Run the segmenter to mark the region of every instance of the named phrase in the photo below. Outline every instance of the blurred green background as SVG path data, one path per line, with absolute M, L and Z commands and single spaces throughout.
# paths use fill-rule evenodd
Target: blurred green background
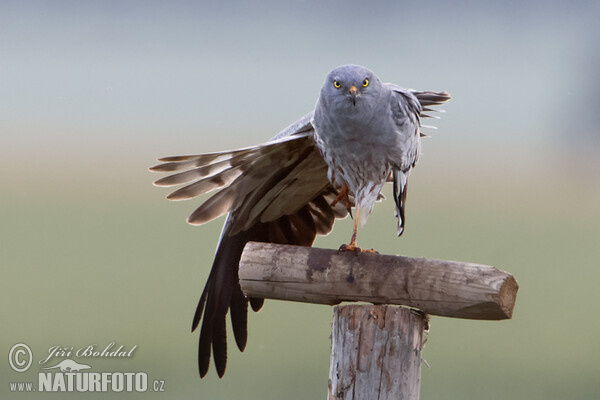
M 159 176 L 146 172 L 159 156 L 208 152 L 263 142 L 312 108 L 327 71 L 346 62 L 367 65 L 383 79 L 407 87 L 450 91 L 454 98 L 424 144 L 421 161 L 411 177 L 405 235 L 397 239 L 391 201 L 380 204 L 359 236 L 361 245 L 384 253 L 458 260 L 492 265 L 515 274 L 520 286 L 514 317 L 510 321 L 484 322 L 433 317 L 424 355 L 431 367 L 422 369 L 422 399 L 600 399 L 599 247 L 600 243 L 600 138 L 599 128 L 600 2 L 562 2 L 374 2 L 309 0 L 288 2 L 112 1 L 3 1 L 0 5 L 0 269 L 1 353 L 7 355 L 12 345 L 23 341 L 34 350 L 34 367 L 20 375 L 0 360 L 0 398 L 44 398 L 41 393 L 10 394 L 9 382 L 37 381 L 38 362 L 51 346 L 120 345 L 137 348 L 132 359 L 90 359 L 95 371 L 143 371 L 165 382 L 165 393 L 118 394 L 113 397 L 227 399 L 310 399 L 326 397 L 331 307 L 268 301 L 261 312 L 250 316 L 248 349 L 240 354 L 231 341 L 227 374 L 219 381 L 212 366 L 207 379 L 199 380 L 196 365 L 197 335 L 189 332 L 193 312 L 208 273 L 223 219 L 201 227 L 189 227 L 184 220 L 198 203 L 169 203 L 163 198 L 168 192 L 150 185 Z M 351 221 L 340 221 L 331 235 L 318 239 L 317 246 L 335 248 L 350 237 Z M 101 395 L 87 393 L 80 398 L 97 398 Z

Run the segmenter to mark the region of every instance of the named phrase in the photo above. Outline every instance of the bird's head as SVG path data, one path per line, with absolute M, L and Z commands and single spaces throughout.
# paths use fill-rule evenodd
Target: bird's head
M 371 71 L 363 66 L 355 65 L 345 65 L 335 69 L 329 73 L 321 90 L 320 99 L 323 103 L 335 110 L 344 112 L 350 115 L 359 113 L 370 110 L 374 101 L 381 94 L 381 83 L 377 76 Z

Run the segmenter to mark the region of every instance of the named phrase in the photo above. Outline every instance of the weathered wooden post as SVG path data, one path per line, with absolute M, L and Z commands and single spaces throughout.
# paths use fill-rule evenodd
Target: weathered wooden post
M 489 266 L 459 262 L 364 253 L 344 252 L 306 247 L 249 242 L 242 254 L 239 273 L 241 287 L 247 296 L 334 305 L 345 301 L 374 303 L 335 306 L 332 328 L 332 346 L 329 379 L 329 399 L 419 399 L 421 354 L 423 343 L 423 333 L 427 326 L 427 314 L 468 319 L 497 320 L 511 318 L 519 285 L 512 275 Z

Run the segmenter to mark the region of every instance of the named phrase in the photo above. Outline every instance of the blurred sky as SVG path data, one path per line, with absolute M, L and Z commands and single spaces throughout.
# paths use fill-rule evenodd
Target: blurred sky
M 219 233 L 219 223 L 194 229 L 183 222 L 195 204 L 168 204 L 164 192 L 151 186 L 154 176 L 146 170 L 160 156 L 201 153 L 250 145 L 264 141 L 313 108 L 325 76 L 334 67 L 348 63 L 364 64 L 383 80 L 416 89 L 446 90 L 454 96 L 441 120 L 423 122 L 439 127 L 423 145 L 423 155 L 412 176 L 407 232 L 397 240 L 390 201 L 377 208 L 359 239 L 384 252 L 488 263 L 513 272 L 522 285 L 513 321 L 492 324 L 435 318 L 427 358 L 438 367 L 424 373 L 424 390 L 431 394 L 468 393 L 474 398 L 587 398 L 597 392 L 598 339 L 597 301 L 600 177 L 600 30 L 598 1 L 430 1 L 426 2 L 314 0 L 298 1 L 1 1 L 0 6 L 0 213 L 3 219 L 0 240 L 2 314 L 10 340 L 2 341 L 0 352 L 8 351 L 8 345 L 29 338 L 39 349 L 62 340 L 140 343 L 139 365 L 171 379 L 170 395 L 187 398 L 194 393 L 212 393 L 210 398 L 235 398 L 234 393 L 261 393 L 259 398 L 283 398 L 269 383 L 277 375 L 282 392 L 309 389 L 325 395 L 329 309 L 269 302 L 269 309 L 251 317 L 250 345 L 243 356 L 231 349 L 226 386 L 213 373 L 200 383 L 195 373 L 195 336 L 186 331 Z M 333 248 L 348 237 L 349 220 L 319 244 Z M 77 302 L 57 289 L 66 287 L 91 300 Z M 249 369 L 263 373 L 262 380 L 248 377 Z M 298 334 L 308 321 L 314 324 L 309 333 Z M 289 309 L 299 310 L 294 319 L 284 318 Z M 313 375 L 309 375 L 316 363 L 322 369 Z M 1 375 L 16 379 L 13 370 Z M 67 307 L 74 312 L 53 314 Z
M 456 98 L 446 108 L 452 116 L 439 123 L 444 147 L 475 146 L 479 152 L 498 148 L 525 154 L 560 143 L 576 142 L 585 148 L 596 137 L 598 106 L 600 35 L 598 2 L 496 2 L 492 1 L 428 2 L 367 2 L 330 0 L 285 2 L 117 1 L 3 1 L 0 7 L 0 112 L 1 148 L 13 156 L 43 152 L 47 162 L 58 162 L 65 157 L 87 157 L 92 154 L 126 154 L 132 157 L 145 157 L 146 152 L 189 152 L 251 144 L 268 138 L 313 107 L 326 72 L 342 63 L 361 63 L 373 69 L 383 80 L 418 89 L 448 90 Z

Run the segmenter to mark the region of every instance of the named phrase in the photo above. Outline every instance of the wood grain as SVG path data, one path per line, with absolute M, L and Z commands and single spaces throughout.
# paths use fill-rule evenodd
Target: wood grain
M 376 304 L 388 304 L 403 305 L 419 309 L 428 314 L 467 319 L 496 320 L 511 318 L 515 304 L 518 285 L 514 276 L 490 266 L 471 263 L 399 256 L 349 252 L 307 247 L 250 242 L 246 246 L 241 258 L 239 274 L 242 290 L 250 297 L 266 298 L 334 305 L 343 302 L 368 302 Z

